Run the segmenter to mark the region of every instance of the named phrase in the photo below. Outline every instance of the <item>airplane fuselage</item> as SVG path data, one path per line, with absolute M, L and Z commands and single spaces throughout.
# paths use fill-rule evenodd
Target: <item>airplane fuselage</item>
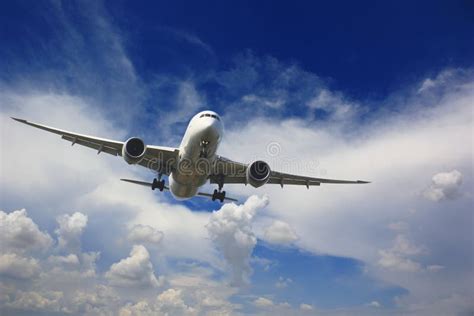
M 199 187 L 205 184 L 208 179 L 210 168 L 216 157 L 216 153 L 224 132 L 222 123 L 220 118 L 215 112 L 209 111 L 204 111 L 195 115 L 189 123 L 179 148 L 178 167 L 173 170 L 169 177 L 169 188 L 174 197 L 178 199 L 185 199 L 193 197 L 197 194 Z

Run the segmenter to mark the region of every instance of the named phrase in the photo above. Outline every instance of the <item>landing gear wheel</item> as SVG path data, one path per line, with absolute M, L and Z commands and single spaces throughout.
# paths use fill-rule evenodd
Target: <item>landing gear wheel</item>
M 225 198 L 226 191 L 222 191 L 214 190 L 214 192 L 212 196 L 212 201 L 219 200 L 220 202 L 224 202 Z
M 152 190 L 154 190 L 158 188 L 160 192 L 164 190 L 165 182 L 164 180 L 160 180 L 160 181 L 155 178 L 153 181 L 152 186 Z

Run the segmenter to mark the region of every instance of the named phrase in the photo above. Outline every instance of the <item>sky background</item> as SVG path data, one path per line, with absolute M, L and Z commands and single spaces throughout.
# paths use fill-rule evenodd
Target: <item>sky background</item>
M 472 1 L 365 1 L 299 2 L 252 1 L 156 2 L 138 1 L 3 1 L 0 5 L 0 307 L 1 315 L 269 315 L 472 315 L 474 291 L 473 197 L 474 7 Z M 190 117 L 208 108 L 221 114 L 226 133 L 218 153 L 246 163 L 263 158 L 275 170 L 313 176 L 369 180 L 374 182 L 363 186 L 322 186 L 317 188 L 266 186 L 257 189 L 229 184 L 224 189 L 240 203 L 221 204 L 197 198 L 182 202 L 174 200 L 168 193 L 154 192 L 117 181 L 121 178 L 153 179 L 152 172 L 78 146 L 72 147 L 58 137 L 18 124 L 9 118 L 15 116 L 80 133 L 120 140 L 136 135 L 150 144 L 178 147 Z M 204 189 L 210 192 L 215 188 L 207 184 Z

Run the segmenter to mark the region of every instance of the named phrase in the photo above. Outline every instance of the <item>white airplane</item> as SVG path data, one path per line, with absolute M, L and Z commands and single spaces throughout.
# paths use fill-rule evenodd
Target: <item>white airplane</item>
M 169 190 L 176 199 L 186 199 L 196 196 L 210 197 L 213 201 L 236 200 L 226 197 L 226 192 L 222 191 L 224 184 L 249 184 L 256 188 L 266 184 L 290 185 L 318 186 L 323 183 L 342 184 L 361 184 L 370 182 L 360 180 L 354 181 L 318 178 L 295 175 L 272 171 L 266 162 L 259 160 L 246 164 L 232 161 L 216 154 L 218 147 L 223 135 L 223 126 L 220 116 L 212 111 L 204 111 L 195 115 L 189 123 L 179 148 L 146 145 L 142 139 L 133 137 L 124 142 L 84 135 L 58 129 L 12 117 L 16 121 L 60 135 L 65 140 L 97 150 L 97 154 L 104 153 L 122 157 L 129 164 L 137 164 L 155 171 L 158 177 L 151 182 L 126 179 L 120 180 L 150 187 L 154 190 Z M 208 181 L 219 186 L 212 194 L 199 192 L 199 188 Z M 165 180 L 161 179 L 163 175 L 168 176 L 169 187 L 165 185 Z

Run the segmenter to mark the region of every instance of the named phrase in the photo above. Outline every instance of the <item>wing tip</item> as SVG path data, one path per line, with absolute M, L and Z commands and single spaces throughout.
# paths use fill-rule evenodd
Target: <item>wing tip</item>
M 11 117 L 11 119 L 12 119 L 19 122 L 23 123 L 27 123 L 28 121 L 27 120 L 14 117 Z
M 362 184 L 368 184 L 372 182 L 370 181 L 369 181 L 357 180 L 357 183 Z

